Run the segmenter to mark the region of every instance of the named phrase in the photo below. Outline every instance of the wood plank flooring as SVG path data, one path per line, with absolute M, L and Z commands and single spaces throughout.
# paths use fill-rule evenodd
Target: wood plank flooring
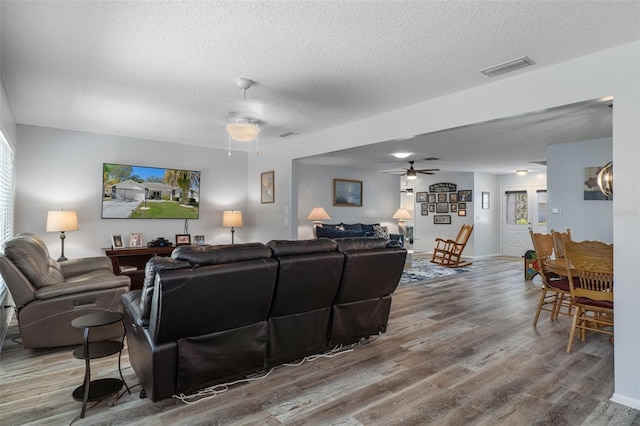
M 605 335 L 589 334 L 585 343 L 576 340 L 572 354 L 565 353 L 571 319 L 564 317 L 553 323 L 544 311 L 535 330 L 531 325 L 539 295 L 539 279 L 524 281 L 523 259 L 502 257 L 474 261 L 468 272 L 425 282 L 401 285 L 394 295 L 388 332 L 373 341 L 331 358 L 320 358 L 297 367 L 279 367 L 265 378 L 237 385 L 213 398 L 189 405 L 172 398 L 155 403 L 139 398 L 137 385 L 132 395 L 124 394 L 113 407 L 107 400 L 89 409 L 84 419 L 77 419 L 82 403 L 73 400 L 70 393 L 83 379 L 84 363 L 72 357 L 71 348 L 28 350 L 11 340 L 18 335 L 17 323 L 13 321 L 0 355 L 0 425 L 218 425 L 631 425 L 640 426 L 640 412 L 609 401 L 613 391 L 613 349 Z M 92 361 L 93 377 L 117 377 L 117 356 Z M 123 374 L 129 385 L 138 383 L 125 350 L 123 357 Z

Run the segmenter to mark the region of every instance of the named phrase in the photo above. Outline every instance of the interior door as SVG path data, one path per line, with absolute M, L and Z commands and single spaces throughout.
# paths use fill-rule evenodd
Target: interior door
M 516 186 L 502 188 L 501 223 L 501 251 L 504 256 L 523 256 L 526 251 L 533 248 L 529 231 L 530 226 L 536 232 L 546 233 L 547 229 L 547 199 L 545 186 Z

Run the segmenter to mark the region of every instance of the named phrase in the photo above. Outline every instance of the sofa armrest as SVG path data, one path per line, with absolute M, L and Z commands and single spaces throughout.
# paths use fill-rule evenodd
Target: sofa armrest
M 73 259 L 62 262 L 59 262 L 63 275 L 67 279 L 79 275 L 98 270 L 103 270 L 112 271 L 112 267 L 111 260 L 106 256 L 95 256 L 97 257 L 92 257 Z
M 123 310 L 130 315 L 133 323 L 137 325 L 147 327 L 142 322 L 140 305 L 140 301 L 142 293 L 142 290 L 135 290 L 127 292 L 121 295 L 121 302 L 123 306 Z
M 36 290 L 35 294 L 35 298 L 40 300 L 53 298 L 66 295 L 76 294 L 80 295 L 85 292 L 101 290 L 115 289 L 125 287 L 128 291 L 130 283 L 130 278 L 126 276 L 115 276 L 111 279 L 105 279 L 93 281 L 86 281 L 71 283 L 66 283 L 48 286 Z

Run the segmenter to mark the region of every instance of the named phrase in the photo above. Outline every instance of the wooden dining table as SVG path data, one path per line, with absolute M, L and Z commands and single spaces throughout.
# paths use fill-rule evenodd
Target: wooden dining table
M 545 270 L 547 270 L 561 276 L 567 276 L 567 261 L 566 256 L 565 258 L 555 259 L 549 259 L 544 261 Z

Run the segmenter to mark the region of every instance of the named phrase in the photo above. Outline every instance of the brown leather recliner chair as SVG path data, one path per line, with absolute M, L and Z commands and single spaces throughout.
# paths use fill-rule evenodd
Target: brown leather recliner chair
M 0 272 L 15 303 L 23 347 L 28 348 L 43 348 L 82 344 L 84 330 L 71 327 L 71 320 L 83 315 L 103 311 L 123 311 L 119 296 L 129 290 L 130 278 L 125 276 L 118 276 L 113 273 L 111 263 L 108 257 L 104 256 L 74 259 L 59 263 L 51 258 L 44 242 L 38 235 L 30 233 L 20 234 L 6 242 L 4 249 L 4 255 L 0 257 Z M 92 341 L 110 339 L 122 336 L 122 326 L 118 324 L 93 329 L 90 336 Z

